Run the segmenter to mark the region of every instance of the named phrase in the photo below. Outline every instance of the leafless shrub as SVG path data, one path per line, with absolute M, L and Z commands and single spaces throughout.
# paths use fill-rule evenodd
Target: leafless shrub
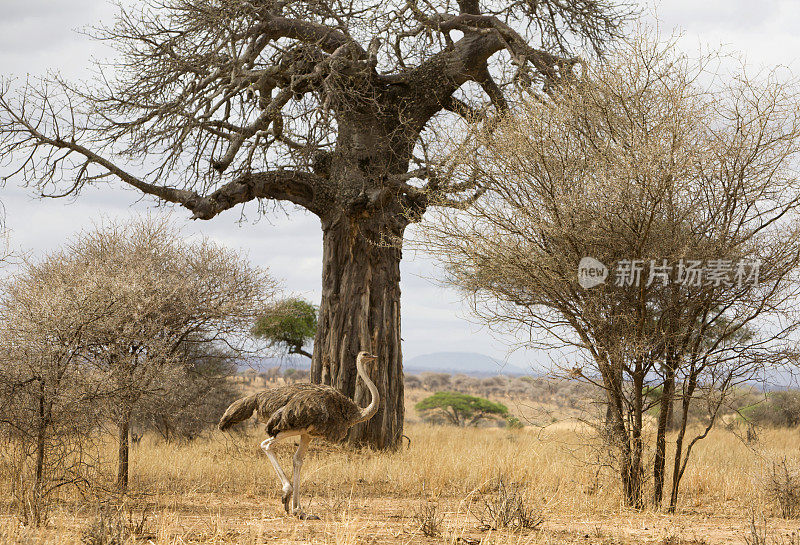
M 122 545 L 135 539 L 151 539 L 156 536 L 147 530 L 148 515 L 148 508 L 144 509 L 138 514 L 122 505 L 116 506 L 102 505 L 97 515 L 81 534 L 81 542 L 85 545 Z
M 741 412 L 747 418 L 748 422 L 761 426 L 772 427 L 784 427 L 793 428 L 800 425 L 800 390 L 784 390 L 768 392 L 757 402 L 748 407 L 744 407 Z
M 420 378 L 416 375 L 404 375 L 404 387 L 407 389 L 418 389 L 422 387 L 422 382 Z
M 494 530 L 504 528 L 511 529 L 515 531 L 536 529 L 543 523 L 544 519 L 540 510 L 526 505 L 526 500 L 516 483 L 508 482 L 502 476 L 497 479 L 492 494 L 485 498 L 475 514 L 479 521 L 479 528 L 483 530 Z
M 797 517 L 800 512 L 800 475 L 795 467 L 792 467 L 784 456 L 780 462 L 774 462 L 767 476 L 766 491 L 767 497 L 777 505 L 778 511 L 782 518 L 788 519 Z
M 761 513 L 751 512 L 747 518 L 748 522 L 746 528 L 744 529 L 742 537 L 746 545 L 800 545 L 800 536 L 795 531 L 787 535 L 777 535 L 775 531 L 768 526 L 767 518 Z
M 289 368 L 284 371 L 283 376 L 284 380 L 289 384 L 292 384 L 298 382 L 308 382 L 310 378 L 310 372 L 306 370 L 291 368 Z
M 436 391 L 448 389 L 450 387 L 451 377 L 449 373 L 429 372 L 422 372 L 420 376 L 424 388 L 429 391 Z
M 438 503 L 432 502 L 425 502 L 418 505 L 414 510 L 413 519 L 419 526 L 419 530 L 427 537 L 437 537 L 441 535 L 441 527 L 445 516 L 440 512 Z

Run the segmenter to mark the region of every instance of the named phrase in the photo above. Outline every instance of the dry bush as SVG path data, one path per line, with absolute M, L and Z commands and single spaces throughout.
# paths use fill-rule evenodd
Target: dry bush
M 703 539 L 694 538 L 690 539 L 687 539 L 680 536 L 671 534 L 666 536 L 660 541 L 659 540 L 658 545 L 706 545 L 707 541 Z
M 747 527 L 742 537 L 747 545 L 800 545 L 800 536 L 794 531 L 787 535 L 778 535 L 776 531 L 769 528 L 766 517 L 751 513 Z
M 139 539 L 152 539 L 156 536 L 148 530 L 149 509 L 145 508 L 137 515 L 133 510 L 121 505 L 115 506 L 101 505 L 96 516 L 81 533 L 81 542 L 85 545 L 121 545 Z
M 755 515 L 751 515 L 747 529 L 743 537 L 747 545 L 768 545 L 769 541 L 769 532 L 767 526 L 766 519 L 762 518 L 758 520 Z
M 440 512 L 438 503 L 430 502 L 425 502 L 416 506 L 414 510 L 413 519 L 418 525 L 421 532 L 428 537 L 437 537 L 441 535 L 442 524 L 445 516 Z
M 502 476 L 497 479 L 490 496 L 484 497 L 482 505 L 475 514 L 479 521 L 479 527 L 483 530 L 511 529 L 516 531 L 521 530 L 538 528 L 544 521 L 541 511 L 526 505 L 526 499 L 523 491 L 517 483 L 511 482 Z
M 415 375 L 407 375 L 407 373 L 404 377 L 404 385 L 405 389 L 418 389 L 422 388 L 422 382 L 419 376 Z
M 435 391 L 444 390 L 450 388 L 451 381 L 451 377 L 449 373 L 429 372 L 424 372 L 419 375 L 425 389 L 429 391 Z
M 783 391 L 768 392 L 755 402 L 742 408 L 741 412 L 748 422 L 761 426 L 784 427 L 797 427 L 800 423 L 800 390 L 785 390 Z
M 232 358 L 248 356 L 251 323 L 277 286 L 265 271 L 252 266 L 238 254 L 206 240 L 187 241 L 167 218 L 144 217 L 125 223 L 108 221 L 75 237 L 64 248 L 37 261 L 24 260 L 20 272 L 3 283 L 0 298 L 0 414 L 0 441 L 14 441 L 28 462 L 17 464 L 21 471 L 29 465 L 24 505 L 44 506 L 49 495 L 65 484 L 96 486 L 86 477 L 87 451 L 90 441 L 98 439 L 98 428 L 114 426 L 118 440 L 118 485 L 124 489 L 128 484 L 131 423 L 156 429 L 165 436 L 197 434 L 203 425 L 213 424 L 232 397 L 226 378 L 232 371 Z M 30 510 L 36 523 L 40 521 L 39 507 Z
M 780 462 L 774 462 L 767 475 L 766 490 L 766 494 L 768 499 L 776 504 L 781 517 L 786 519 L 795 518 L 800 514 L 800 475 L 795 467 L 787 461 L 785 455 Z

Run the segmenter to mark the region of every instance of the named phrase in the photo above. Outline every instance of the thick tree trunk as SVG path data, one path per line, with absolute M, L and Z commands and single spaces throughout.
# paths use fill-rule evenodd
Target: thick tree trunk
M 117 484 L 118 488 L 123 492 L 127 490 L 129 475 L 129 436 L 131 411 L 125 410 L 118 425 L 119 434 L 118 449 L 118 461 Z
M 379 449 L 394 449 L 400 445 L 404 419 L 402 362 L 400 328 L 400 270 L 402 229 L 393 229 L 372 218 L 355 218 L 339 215 L 332 219 L 323 219 L 323 260 L 322 297 L 312 363 L 312 381 L 333 386 L 362 406 L 369 404 L 369 392 L 362 380 L 357 380 L 355 361 L 358 351 L 370 351 L 378 356 L 378 364 L 369 372 L 381 398 L 377 414 L 370 420 L 351 429 L 347 440 L 352 444 L 368 446 Z

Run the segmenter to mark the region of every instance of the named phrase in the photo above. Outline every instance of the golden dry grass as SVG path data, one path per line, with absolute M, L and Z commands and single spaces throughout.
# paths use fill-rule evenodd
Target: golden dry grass
M 675 516 L 652 511 L 632 512 L 622 507 L 620 491 L 609 473 L 597 467 L 586 429 L 565 424 L 514 431 L 496 428 L 461 429 L 413 423 L 405 428 L 412 445 L 395 453 L 355 452 L 342 447 L 313 442 L 303 470 L 302 500 L 307 509 L 321 517 L 320 521 L 300 521 L 283 515 L 277 478 L 258 445 L 262 431 L 247 425 L 245 433 L 227 434 L 217 432 L 188 444 L 166 444 L 148 436 L 132 452 L 131 497 L 126 500 L 122 512 L 147 513 L 145 542 L 173 544 L 188 543 L 479 543 L 517 544 L 528 543 L 744 543 L 750 516 L 767 517 L 768 530 L 780 536 L 798 528 L 798 522 L 779 519 L 764 494 L 763 480 L 773 460 L 786 456 L 792 464 L 800 464 L 800 431 L 780 430 L 764 432 L 754 449 L 726 430 L 715 430 L 707 440 L 699 444 L 685 478 L 679 512 Z M 97 506 L 65 500 L 42 529 L 25 528 L 11 515 L 0 516 L 0 542 L 78 543 L 95 516 Z M 476 516 L 499 476 L 520 486 L 528 505 L 542 512 L 545 522 L 539 530 L 479 530 Z M 413 513 L 425 502 L 435 503 L 444 519 L 439 537 L 423 537 Z M 291 472 L 291 443 L 277 447 L 284 468 Z

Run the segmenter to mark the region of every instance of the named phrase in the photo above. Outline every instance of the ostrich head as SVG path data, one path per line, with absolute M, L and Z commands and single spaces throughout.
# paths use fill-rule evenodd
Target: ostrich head
M 366 364 L 370 367 L 372 367 L 372 363 L 376 361 L 378 358 L 377 356 L 365 351 L 361 351 L 357 356 L 357 363 Z

